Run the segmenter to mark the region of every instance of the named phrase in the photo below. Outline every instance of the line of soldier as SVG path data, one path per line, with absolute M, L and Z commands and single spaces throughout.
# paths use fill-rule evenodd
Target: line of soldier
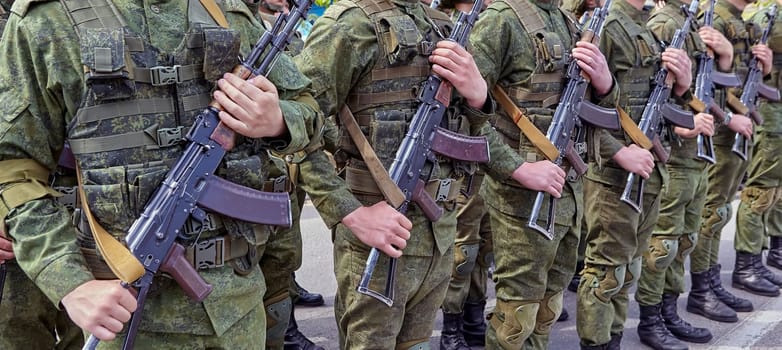
M 46 175 L 54 170 L 66 137 L 80 145 L 74 150 L 92 212 L 120 240 L 180 147 L 141 142 L 107 146 L 91 139 L 137 134 L 154 123 L 159 130 L 189 125 L 191 117 L 209 101 L 208 90 L 225 108 L 220 119 L 247 138 L 226 164 L 224 177 L 260 189 L 274 190 L 277 181 L 264 180 L 274 161 L 256 146 L 280 142 L 279 154 L 297 154 L 298 179 L 334 234 L 335 273 L 340 287 L 334 304 L 342 348 L 426 349 L 437 309 L 442 307 L 447 331 L 471 333 L 474 344 L 480 344 L 485 295 L 470 299 L 463 315 L 460 310 L 465 294 L 445 299 L 452 272 L 458 278 L 489 261 L 477 255 L 494 251 L 497 306 L 490 314 L 485 346 L 504 349 L 545 348 L 552 325 L 562 311 L 562 293 L 574 272 L 582 219 L 586 220 L 585 259 L 579 286 L 578 326 L 582 348 L 619 348 L 631 285 L 640 279 L 641 339 L 654 348 L 687 348 L 674 337 L 704 342 L 712 338 L 678 318 L 674 302 L 681 291 L 681 263 L 691 249 L 703 259 L 693 270 L 692 308 L 713 319 L 732 319 L 729 308 L 747 312 L 747 304 L 721 288 L 716 257 L 720 231 L 730 216 L 730 202 L 742 173 L 729 151 L 735 132 L 752 139 L 752 123 L 736 112 L 714 136 L 717 166 L 695 161 L 691 142 L 699 134 L 714 134 L 711 115 L 696 113 L 694 129 L 672 128 L 665 139 L 673 149 L 669 169 L 622 132 L 588 128 L 586 140 L 575 140 L 590 160 L 585 180 L 546 159 L 496 102 L 489 86 L 500 86 L 540 131 L 547 129 L 563 88 L 564 69 L 571 57 L 591 80 L 591 101 L 607 107 L 621 106 L 637 124 L 651 88 L 649 80 L 663 63 L 673 76 L 673 99 L 684 107 L 691 98 L 692 64 L 688 56 L 707 45 L 715 52 L 720 71 L 745 67 L 753 40 L 740 20 L 741 0 L 719 1 L 713 30 L 705 27 L 688 39 L 686 51 L 659 46 L 681 19 L 676 1 L 669 1 L 647 28 L 645 4 L 638 0 L 616 1 L 611 10 L 599 45 L 578 41 L 578 19 L 553 1 L 499 0 L 487 8 L 473 30 L 471 53 L 446 39 L 452 19 L 413 0 L 341 0 L 316 22 L 299 56 L 281 60 L 270 76 L 244 81 L 230 74 L 224 58 L 247 49 L 263 30 L 252 4 L 238 1 L 165 1 L 153 4 L 134 0 L 112 0 L 86 6 L 75 0 L 58 2 L 19 1 L 11 11 L 8 32 L 0 45 L 0 99 L 6 107 L 0 126 L 0 158 L 7 175 L 1 179 L 3 231 L 11 236 L 19 265 L 57 307 L 65 309 L 76 324 L 104 341 L 124 337 L 121 326 L 135 309 L 134 296 L 112 276 L 99 276 L 99 265 L 89 260 L 90 232 L 76 233 L 64 207 L 54 200 Z M 141 348 L 280 348 L 291 309 L 286 283 L 301 260 L 273 243 L 289 235 L 214 215 L 202 238 L 228 237 L 248 246 L 247 253 L 200 271 L 218 289 L 202 304 L 188 304 L 176 285 L 163 279 L 147 304 L 137 342 Z M 450 82 L 456 89 L 444 128 L 487 138 L 493 160 L 482 165 L 439 157 L 428 173 L 426 191 L 435 195 L 445 215 L 433 223 L 413 204 L 404 216 L 384 201 L 383 182 L 374 177 L 363 148 L 368 143 L 387 169 L 418 102 L 415 87 L 432 72 Z M 777 279 L 759 260 L 767 229 L 742 230 L 748 239 L 738 239 L 734 285 L 766 295 L 779 294 Z M 755 156 L 739 212 L 760 228 L 778 205 L 778 183 L 768 184 L 774 143 L 769 141 L 766 157 Z M 405 278 L 398 281 L 391 308 L 354 290 L 371 246 L 397 259 Z M 491 221 L 493 247 L 470 241 L 454 246 L 458 211 L 457 201 L 463 185 L 468 203 L 483 198 L 485 209 L 475 220 Z M 530 206 L 539 190 L 559 198 L 553 241 L 526 227 Z M 687 219 L 665 224 L 657 216 L 665 210 L 681 213 L 679 195 L 698 196 L 708 168 L 710 198 L 702 211 L 687 199 Z M 340 175 L 322 149 L 322 119 L 318 111 L 339 117 L 340 135 L 332 149 L 341 162 Z M 618 201 L 628 170 L 646 179 L 641 214 Z M 142 75 L 158 65 L 195 67 L 171 84 L 149 81 Z M 761 44 L 750 51 L 763 62 L 764 76 L 771 72 L 772 54 Z M 753 141 L 774 140 L 773 117 L 768 119 Z M 769 265 L 780 263 L 780 237 L 771 237 Z M 137 108 L 153 99 L 166 99 L 173 107 Z M 357 124 L 366 141 L 344 130 L 350 122 Z M 766 104 L 760 111 L 772 117 L 774 104 Z M 663 291 L 660 275 L 673 277 Z M 385 276 L 378 273 L 372 285 L 383 285 Z M 121 347 L 117 339 L 101 347 Z

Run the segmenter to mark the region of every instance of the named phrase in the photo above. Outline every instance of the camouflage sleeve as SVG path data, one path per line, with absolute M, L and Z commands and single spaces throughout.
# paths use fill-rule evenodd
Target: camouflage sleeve
M 483 167 L 487 174 L 496 180 L 503 181 L 510 179 L 513 172 L 524 163 L 524 160 L 518 152 L 504 142 L 499 134 L 489 123 L 486 123 L 481 130 L 481 135 L 486 136 L 489 144 L 491 158 L 489 163 L 485 164 Z
M 474 50 L 473 54 L 475 61 L 486 81 L 490 90 L 499 80 L 518 81 L 524 81 L 533 73 L 536 64 L 534 55 L 535 49 L 534 45 L 528 36 L 524 32 L 512 9 L 507 4 L 500 2 L 495 2 L 484 11 L 475 25 L 470 37 L 470 42 Z
M 322 148 L 309 154 L 300 164 L 299 186 L 308 193 L 315 207 L 328 227 L 334 227 L 346 216 L 362 205 L 348 189 L 343 179 L 338 176 L 334 167 Z
M 604 53 L 610 72 L 616 72 L 618 67 L 632 67 L 632 64 L 627 56 L 623 54 L 623 48 L 619 47 L 615 47 L 615 41 L 611 34 L 611 30 L 605 30 L 600 39 L 600 51 Z M 610 132 L 604 129 L 597 129 L 595 140 L 599 145 L 601 156 L 605 155 L 612 158 L 624 145 L 624 144 L 611 135 Z M 614 98 L 618 99 L 618 94 L 621 87 L 614 79 L 614 88 L 612 88 Z M 612 24 L 607 22 L 606 27 Z M 612 25 L 618 25 L 616 22 Z
M 80 56 L 76 36 L 57 1 L 32 6 L 24 18 L 14 13 L 10 17 L 5 36 L 0 44 L 0 103 L 3 107 L 0 119 L 0 160 L 32 159 L 51 170 L 55 168 L 64 139 L 66 125 L 78 106 L 82 91 Z M 93 279 L 76 243 L 76 233 L 72 226 L 67 210 L 49 197 L 29 202 L 11 211 L 6 219 L 7 230 L 14 242 L 14 250 L 18 263 L 56 306 L 67 293 L 85 282 Z

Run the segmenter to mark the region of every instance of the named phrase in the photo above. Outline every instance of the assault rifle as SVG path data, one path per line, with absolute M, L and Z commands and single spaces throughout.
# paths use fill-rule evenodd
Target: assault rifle
M 587 74 L 583 73 L 576 60 L 572 60 L 568 65 L 567 76 L 567 83 L 546 134 L 546 138 L 552 143 L 558 152 L 556 158 L 549 160 L 560 166 L 566 158 L 574 171 L 580 176 L 586 172 L 587 166 L 575 148 L 574 137 L 577 141 L 583 139 L 584 128 L 582 121 L 596 127 L 617 130 L 620 126 L 616 109 L 603 108 L 588 102 L 585 98 L 590 82 L 590 78 Z M 555 196 L 549 196 L 548 211 L 548 216 L 545 227 L 538 225 L 538 218 L 546 192 L 538 192 L 535 200 L 527 226 L 537 231 L 550 240 L 554 238 L 554 229 L 556 200 Z M 586 42 L 597 43 L 602 32 L 609 9 L 612 0 L 607 0 L 602 8 L 595 9 L 587 27 L 583 32 L 580 40 Z
M 649 97 L 638 126 L 644 137 L 652 143 L 651 151 L 657 156 L 658 161 L 665 163 L 669 157 L 660 140 L 660 134 L 666 122 L 678 126 L 690 129 L 694 129 L 694 123 L 692 113 L 681 109 L 668 102 L 672 90 L 673 78 L 663 64 L 654 77 L 655 86 Z M 681 29 L 677 29 L 672 39 L 669 47 L 679 49 L 683 47 L 686 35 L 690 32 L 693 18 L 698 9 L 698 1 L 692 1 L 689 8 L 683 4 L 681 8 L 686 18 Z M 639 177 L 637 185 L 637 199 L 630 198 L 637 175 L 631 172 L 628 176 L 626 185 L 620 199 L 632 207 L 635 211 L 640 213 L 643 197 L 644 179 Z
M 758 95 L 773 101 L 780 101 L 780 92 L 775 88 L 767 85 L 762 82 L 763 74 L 759 66 L 759 60 L 753 55 L 748 67 L 748 73 L 743 88 L 740 100 L 749 110 L 748 115 L 757 126 L 763 124 L 763 119 L 757 111 L 757 101 Z M 747 160 L 748 146 L 748 141 L 743 135 L 736 133 L 732 150 L 736 154 L 744 160 Z M 768 20 L 768 25 L 764 31 L 759 41 L 760 44 L 767 44 L 777 13 L 777 5 L 775 4 L 770 7 L 766 13 Z
M 431 74 L 423 84 L 419 97 L 420 103 L 391 165 L 389 171 L 390 177 L 404 195 L 404 202 L 396 209 L 401 213 L 405 213 L 411 201 L 417 204 L 430 221 L 437 221 L 442 214 L 442 210 L 425 190 L 426 176 L 434 163 L 436 154 L 457 160 L 477 162 L 489 162 L 488 141 L 483 137 L 471 137 L 452 132 L 440 127 L 441 123 L 452 98 L 452 85 L 435 74 Z M 357 291 L 374 298 L 389 306 L 393 306 L 396 259 L 390 258 L 386 283 L 384 293 L 369 289 L 369 283 L 381 252 L 376 248 L 371 249 Z M 475 0 L 470 13 L 460 12 L 453 30 L 447 39 L 464 47 L 481 9 L 482 0 Z
M 735 73 L 726 73 L 714 71 L 714 55 L 712 49 L 707 49 L 707 52 L 702 53 L 699 58 L 698 69 L 696 78 L 695 97 L 705 104 L 705 108 L 704 113 L 709 113 L 714 116 L 716 121 L 720 123 L 725 120 L 725 112 L 714 102 L 714 91 L 715 85 L 726 87 L 738 87 L 742 83 Z M 712 137 L 701 134 L 697 135 L 697 157 L 712 164 L 716 163 L 716 158 L 714 152 Z M 715 0 L 710 0 L 708 10 L 704 12 L 704 26 L 712 27 L 713 22 Z
M 127 288 L 130 282 L 137 290 L 137 310 L 132 314 L 123 349 L 132 349 L 146 298 L 156 274 L 160 271 L 168 273 L 192 300 L 200 302 L 206 298 L 212 289 L 184 256 L 185 248 L 180 242 L 194 239 L 185 234 L 182 229 L 186 222 L 191 219 L 201 223 L 201 227 L 205 227 L 206 214 L 205 209 L 248 222 L 289 227 L 291 223 L 290 202 L 287 193 L 266 193 L 236 185 L 214 175 L 225 154 L 234 147 L 235 132 L 220 121 L 218 114 L 224 108 L 214 100 L 197 117 L 187 136 L 188 145 L 147 203 L 141 216 L 132 223 L 126 238 L 130 252 L 140 261 L 144 268 L 143 274 L 137 281 L 122 281 Z M 300 19 L 307 14 L 312 0 L 298 0 L 295 7 L 287 14 L 279 16 L 270 32 L 265 32 L 254 46 L 248 58 L 234 68 L 233 73 L 244 79 L 249 79 L 255 76 L 267 76 L 279 55 L 285 48 Z M 100 341 L 92 334 L 83 349 L 94 349 Z M 246 203 L 247 199 L 253 202 L 249 205 L 232 205 L 226 208 L 226 203 Z

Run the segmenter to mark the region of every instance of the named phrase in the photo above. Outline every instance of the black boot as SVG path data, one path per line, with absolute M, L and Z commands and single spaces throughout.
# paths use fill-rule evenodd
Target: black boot
M 770 237 L 770 248 L 767 255 L 766 261 L 767 265 L 778 269 L 782 270 L 782 237 Z
M 580 281 L 581 276 L 580 272 L 583 270 L 584 266 L 584 262 L 582 261 L 578 261 L 576 267 L 574 274 L 572 278 L 567 287 L 568 290 L 572 292 L 577 293 Z
M 662 299 L 661 315 L 666 327 L 673 335 L 682 340 L 694 343 L 708 343 L 712 338 L 712 334 L 708 329 L 704 328 L 694 327 L 679 316 L 677 312 L 677 304 L 678 294 L 663 294 Z M 720 303 L 721 307 L 733 312 L 733 310 Z M 708 281 L 706 280 L 705 288 L 710 290 L 708 286 Z M 714 299 L 718 301 L 715 295 Z
M 470 346 L 485 346 L 485 337 L 487 326 L 485 319 L 484 312 L 486 300 L 478 302 L 465 302 L 462 318 L 462 333 L 466 343 Z
M 611 339 L 607 345 L 605 350 L 621 350 L 621 341 L 623 333 L 619 332 L 621 333 L 615 334 L 611 334 Z
M 760 275 L 767 280 L 778 287 L 782 287 L 782 277 L 774 273 L 767 268 L 762 262 L 762 254 L 758 254 L 753 256 L 753 261 L 756 271 L 759 271 Z
M 738 318 L 735 311 L 723 303 L 713 291 L 711 287 L 711 269 L 699 273 L 691 272 L 692 285 L 687 302 L 687 311 L 693 313 L 704 316 L 706 318 L 720 322 L 737 322 Z M 663 310 L 665 310 L 665 294 L 663 297 Z M 665 311 L 663 316 L 665 319 Z
M 447 313 L 443 312 L 443 324 L 440 341 L 440 350 L 469 350 L 470 348 L 467 344 L 462 333 L 462 315 L 460 314 Z
M 299 285 L 294 279 L 295 286 L 299 295 L 295 301 L 295 305 L 304 306 L 308 306 L 313 307 L 320 306 L 324 304 L 324 299 L 322 295 L 317 293 L 311 293 Z
M 286 331 L 284 339 L 284 350 L 324 350 L 324 348 L 316 345 L 303 334 L 299 331 L 292 306 L 290 319 Z
M 566 309 L 563 308 L 556 322 L 563 322 L 569 319 L 569 315 Z
M 671 333 L 666 327 L 661 316 L 661 303 L 649 306 L 640 305 L 640 321 L 637 327 L 638 334 L 642 343 L 656 350 L 687 350 L 688 346 L 677 339 Z
M 760 274 L 760 271 L 757 271 L 754 262 L 755 256 L 749 253 L 736 251 L 736 258 L 735 267 L 732 276 L 733 287 L 745 290 L 751 293 L 764 296 L 775 297 L 780 295 L 779 287 L 769 281 Z
M 714 293 L 723 303 L 737 312 L 751 312 L 754 308 L 752 303 L 747 299 L 741 298 L 734 295 L 724 288 L 721 281 L 720 270 L 721 272 L 721 264 L 713 265 L 709 270 L 709 283 L 711 288 Z
M 581 344 L 580 345 L 580 349 L 583 350 L 607 350 L 610 348 L 608 347 L 610 343 L 605 343 L 607 344 L 603 344 L 594 346 L 589 346 Z

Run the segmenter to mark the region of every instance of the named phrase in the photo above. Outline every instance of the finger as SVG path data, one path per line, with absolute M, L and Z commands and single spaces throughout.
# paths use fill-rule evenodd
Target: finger
M 247 90 L 250 85 L 245 81 L 232 74 L 225 74 L 225 78 L 218 80 L 218 86 L 220 91 L 232 101 L 236 105 L 248 106 L 252 100 L 245 94 L 245 90 Z M 229 106 L 222 105 L 227 111 Z
M 11 251 L 12 251 L 13 246 L 10 240 L 4 238 L 0 238 L 0 250 Z
M 406 216 L 399 214 L 398 217 L 397 221 L 399 225 L 403 227 L 406 231 L 399 235 L 404 239 L 409 239 L 410 235 L 409 231 L 412 230 L 413 226 L 412 223 Z
M 398 250 L 402 250 L 406 248 L 407 243 L 405 239 L 403 239 L 396 235 L 392 235 L 394 236 L 389 237 L 389 242 L 392 246 L 397 248 Z
M 117 300 L 120 306 L 121 306 L 126 310 L 131 313 L 135 311 L 137 307 L 137 301 L 135 297 L 131 293 L 128 289 L 123 288 L 119 294 L 119 296 Z
M 221 118 L 225 117 L 228 119 L 233 119 L 239 121 L 250 120 L 247 116 L 246 111 L 233 100 L 229 97 L 221 90 L 216 90 L 213 94 L 214 100 L 218 102 L 223 109 L 224 110 L 220 112 Z M 232 129 L 237 130 L 233 126 Z
M 119 307 L 117 308 L 113 308 L 109 316 L 114 319 L 120 322 L 124 323 L 129 321 L 131 317 L 132 313 L 127 310 L 127 309 L 123 307 Z
M 113 332 L 114 333 L 118 333 L 122 331 L 123 327 L 123 323 L 111 317 L 104 317 L 104 318 L 101 323 L 102 326 L 109 331 Z
M 382 246 L 380 249 L 387 255 L 392 258 L 397 258 L 401 257 L 402 253 L 402 251 L 397 249 L 388 243 L 387 245 Z
M 218 115 L 221 121 L 229 128 L 240 134 L 244 134 L 248 132 L 250 128 L 246 123 L 237 119 L 232 115 L 224 111 L 220 111 Z
M 106 328 L 102 326 L 95 326 L 91 328 L 93 329 L 88 329 L 89 332 L 97 338 L 101 340 L 102 341 L 110 341 L 115 339 L 116 337 L 116 333 L 111 331 Z
M 272 83 L 264 76 L 255 76 L 247 82 L 260 89 L 260 90 L 264 92 L 272 92 L 275 94 L 277 93 L 276 86 Z

